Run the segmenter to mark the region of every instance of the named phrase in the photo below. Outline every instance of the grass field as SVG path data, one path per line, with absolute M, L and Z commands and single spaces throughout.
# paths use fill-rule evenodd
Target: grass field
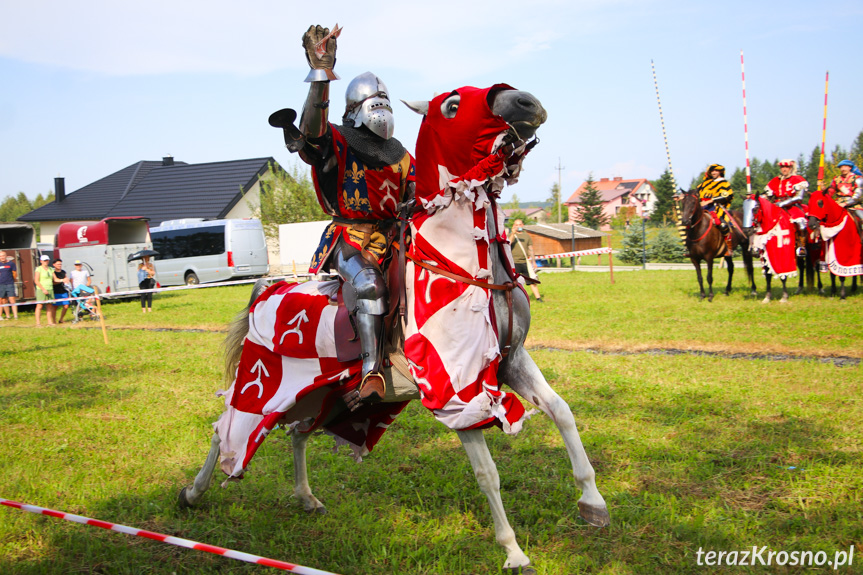
M 535 416 L 515 439 L 491 430 L 486 435 L 500 472 L 504 504 L 522 547 L 543 575 L 677 573 L 799 573 L 800 567 L 699 567 L 696 552 L 741 550 L 764 546 L 776 551 L 823 551 L 829 556 L 856 546 L 852 567 L 813 567 L 805 572 L 861 573 L 863 537 L 863 368 L 848 361 L 840 365 L 817 360 L 832 356 L 863 358 L 863 295 L 844 301 L 807 295 L 768 305 L 746 298 L 741 278 L 733 295 L 698 303 L 693 272 L 630 272 L 616 274 L 613 287 L 605 274 L 565 273 L 546 276 L 542 288 L 546 303 L 535 305 L 530 346 L 551 348 L 532 353 L 546 377 L 571 406 L 611 514 L 612 526 L 598 531 L 577 518 L 577 491 L 561 440 L 548 416 Z M 368 459 L 358 465 L 324 436 L 312 439 L 309 449 L 310 482 L 330 513 L 310 518 L 292 497 L 290 440 L 276 432 L 263 444 L 243 482 L 208 492 L 201 508 L 184 512 L 175 506 L 177 491 L 192 480 L 208 449 L 211 425 L 222 409 L 213 392 L 221 387 L 221 328 L 245 304 L 251 287 L 240 286 L 156 296 L 153 313 L 143 316 L 135 301 L 105 305 L 111 345 L 104 346 L 100 330 L 66 326 L 32 330 L 32 313 L 0 326 L 0 447 L 4 452 L 0 497 L 75 513 L 341 573 L 456 574 L 498 573 L 505 555 L 495 542 L 488 508 L 457 439 L 416 402 L 409 405 Z M 271 569 L 0 507 L 0 573 L 266 573 Z M 789 361 L 729 358 L 722 353 L 782 354 L 799 358 Z M 720 352 L 715 356 L 638 353 L 662 349 Z

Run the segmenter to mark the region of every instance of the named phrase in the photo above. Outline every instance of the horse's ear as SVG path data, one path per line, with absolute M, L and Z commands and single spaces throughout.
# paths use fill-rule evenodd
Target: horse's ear
M 401 100 L 406 106 L 415 112 L 423 116 L 427 115 L 429 108 L 429 101 L 409 101 Z

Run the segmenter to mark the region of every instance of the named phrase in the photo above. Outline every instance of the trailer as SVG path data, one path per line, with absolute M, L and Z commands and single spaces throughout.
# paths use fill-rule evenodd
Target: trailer
M 17 269 L 16 290 L 18 301 L 35 299 L 34 273 L 37 266 L 40 253 L 37 247 L 35 230 L 31 224 L 23 222 L 0 222 L 0 251 L 5 251 L 8 257 L 12 257 Z
M 92 286 L 97 286 L 102 293 L 113 293 L 138 289 L 137 272 L 138 261 L 127 262 L 128 256 L 143 249 L 153 249 L 149 237 L 148 218 L 138 217 L 111 217 L 100 221 L 68 222 L 61 224 L 55 237 L 55 251 L 63 261 L 65 268 L 70 269 L 78 259 L 90 270 Z

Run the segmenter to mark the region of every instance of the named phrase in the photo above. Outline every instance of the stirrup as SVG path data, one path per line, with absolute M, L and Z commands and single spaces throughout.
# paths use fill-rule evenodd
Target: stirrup
M 363 378 L 358 389 L 359 397 L 360 401 L 372 403 L 384 400 L 386 392 L 386 381 L 384 377 L 380 372 L 370 371 Z M 376 379 L 380 381 L 379 385 L 373 382 Z

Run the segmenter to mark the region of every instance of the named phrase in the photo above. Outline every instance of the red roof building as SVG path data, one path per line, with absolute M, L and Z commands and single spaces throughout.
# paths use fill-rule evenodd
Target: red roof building
M 615 217 L 623 208 L 633 208 L 636 216 L 646 216 L 651 213 L 656 200 L 656 196 L 652 186 L 648 180 L 643 178 L 625 180 L 620 177 L 602 178 L 593 182 L 594 187 L 600 192 L 603 204 L 603 210 L 609 221 Z M 583 182 L 564 204 L 568 208 L 569 222 L 578 223 L 575 218 L 577 206 L 581 195 L 587 186 L 587 182 Z M 601 229 L 611 229 L 608 224 Z

